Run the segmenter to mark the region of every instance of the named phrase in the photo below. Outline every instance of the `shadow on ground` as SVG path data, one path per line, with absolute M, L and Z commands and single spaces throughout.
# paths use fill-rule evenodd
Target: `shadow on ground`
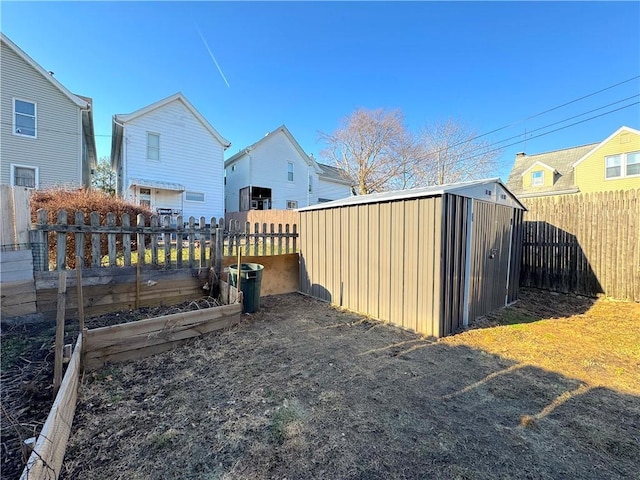
M 282 478 L 399 479 L 403 478 L 466 479 L 513 478 L 556 479 L 560 478 L 603 479 L 637 478 L 640 449 L 640 397 L 604 388 L 593 388 L 574 379 L 462 345 L 427 341 L 412 333 L 342 312 L 311 298 L 292 294 L 263 298 L 262 309 L 231 330 L 195 341 L 180 349 L 143 360 L 113 366 L 87 379 L 81 388 L 80 400 L 63 472 L 64 478 L 200 478 L 255 479 Z

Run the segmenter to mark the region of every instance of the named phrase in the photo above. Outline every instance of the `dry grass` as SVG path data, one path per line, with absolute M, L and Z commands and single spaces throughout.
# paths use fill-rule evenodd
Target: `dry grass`
M 603 298 L 592 304 L 590 299 L 561 295 L 553 295 L 533 290 L 525 290 L 519 303 L 493 314 L 479 323 L 483 328 L 475 329 L 444 339 L 448 345 L 462 345 L 488 352 L 519 363 L 534 366 L 580 380 L 592 387 L 604 387 L 640 395 L 640 303 L 614 301 Z M 485 328 L 492 324 L 494 328 Z
M 591 300 L 526 291 L 519 305 L 485 320 L 484 324 L 509 323 L 471 331 L 434 343 L 411 333 L 337 310 L 324 303 L 294 294 L 264 298 L 261 310 L 227 332 L 202 338 L 174 351 L 130 363 L 114 365 L 85 379 L 64 467 L 65 478 L 119 479 L 204 478 L 234 479 L 311 478 L 364 479 L 388 478 L 479 479 L 508 478 L 556 479 L 561 478 L 610 479 L 637 478 L 640 449 L 640 402 L 632 368 L 637 359 L 638 305 Z M 621 372 L 608 380 L 610 372 Z

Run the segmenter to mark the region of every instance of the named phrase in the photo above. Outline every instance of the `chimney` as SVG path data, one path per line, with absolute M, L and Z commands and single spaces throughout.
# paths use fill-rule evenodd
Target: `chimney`
M 525 152 L 519 152 L 517 153 L 516 154 L 516 158 L 521 158 L 527 155 L 526 154 Z

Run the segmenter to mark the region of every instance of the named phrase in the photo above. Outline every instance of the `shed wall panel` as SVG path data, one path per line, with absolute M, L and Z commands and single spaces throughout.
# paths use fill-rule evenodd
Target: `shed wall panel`
M 469 318 L 472 320 L 505 305 L 507 297 L 507 278 L 509 271 L 508 259 L 511 236 L 510 225 L 514 209 L 481 201 L 474 201 L 473 237 L 472 242 L 472 272 L 470 297 Z

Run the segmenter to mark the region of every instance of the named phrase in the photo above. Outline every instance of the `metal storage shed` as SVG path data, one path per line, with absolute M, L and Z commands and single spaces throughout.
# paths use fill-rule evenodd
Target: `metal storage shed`
M 300 209 L 300 287 L 302 292 L 328 301 L 336 305 L 434 337 L 446 336 L 476 318 L 517 300 L 522 238 L 522 222 L 524 207 L 498 178 L 454 184 L 350 197 Z

